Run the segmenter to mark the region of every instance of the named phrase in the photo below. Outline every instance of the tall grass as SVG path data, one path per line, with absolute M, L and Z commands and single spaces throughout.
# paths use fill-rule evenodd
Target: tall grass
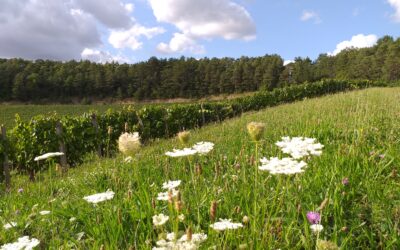
M 209 235 L 200 248 L 233 249 L 314 249 L 317 236 L 311 232 L 306 216 L 307 211 L 316 211 L 322 202 L 327 199 L 325 207 L 321 210 L 323 230 L 317 237 L 332 241 L 343 249 L 400 249 L 400 198 L 399 173 L 400 88 L 385 89 L 371 89 L 307 100 L 247 114 L 220 124 L 210 125 L 192 133 L 191 144 L 202 140 L 215 142 L 214 150 L 206 156 L 191 156 L 187 158 L 169 158 L 163 153 L 181 147 L 176 139 L 157 141 L 143 148 L 132 163 L 125 163 L 122 156 L 111 159 L 98 159 L 94 156 L 89 157 L 83 165 L 64 176 L 54 170 L 52 178 L 46 173 L 39 173 L 37 182 L 29 183 L 26 176 L 14 176 L 14 188 L 10 194 L 1 193 L 0 202 L 0 225 L 12 221 L 18 224 L 15 228 L 5 230 L 0 227 L 0 244 L 14 241 L 24 234 L 40 239 L 42 249 L 98 249 L 102 246 L 106 249 L 148 249 L 155 245 L 156 240 L 167 232 L 178 231 L 184 232 L 190 226 L 194 232 L 203 232 Z M 264 122 L 267 130 L 258 146 L 258 157 L 284 156 L 274 143 L 284 136 L 304 136 L 317 138 L 325 147 L 321 156 L 310 159 L 308 167 L 304 173 L 293 176 L 275 176 L 259 171 L 255 184 L 255 147 L 246 130 L 246 124 L 252 121 Z M 173 214 L 178 214 L 167 202 L 154 200 L 166 180 L 183 180 L 179 188 L 182 195 L 184 222 L 176 222 Z M 217 218 L 229 218 L 236 222 L 242 222 L 244 215 L 251 219 L 240 229 L 218 233 L 210 228 L 210 204 L 217 200 Z M 94 206 L 83 200 L 84 196 L 105 191 L 109 188 L 116 193 L 114 198 Z M 155 228 L 152 223 L 152 216 L 161 213 L 170 215 L 170 221 L 160 228 Z M 192 176 L 195 164 L 202 165 L 202 173 Z M 51 216 L 43 216 L 36 213 L 42 210 L 52 210 Z M 349 185 L 342 185 L 342 179 L 348 177 Z M 254 215 L 254 203 L 258 205 Z

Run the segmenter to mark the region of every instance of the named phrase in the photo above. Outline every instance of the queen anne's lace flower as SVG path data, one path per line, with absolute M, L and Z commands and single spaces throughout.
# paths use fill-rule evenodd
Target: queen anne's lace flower
M 203 142 L 203 141 L 195 144 L 192 148 L 192 149 L 197 151 L 198 154 L 203 155 L 209 153 L 212 149 L 213 151 L 214 143 L 208 142 Z
M 158 192 L 157 200 L 168 201 L 169 199 L 169 192 L 160 192 L 159 194 Z M 177 196 L 178 192 L 178 190 L 173 189 L 171 190 L 170 190 L 172 195 L 171 196 L 172 198 Z
M 282 151 L 290 155 L 295 159 L 299 159 L 305 157 L 305 156 L 314 155 L 318 156 L 322 154 L 322 148 L 324 147 L 321 143 L 316 143 L 316 139 L 314 138 L 300 137 L 292 137 L 294 138 L 286 137 L 282 137 L 282 141 L 277 142 L 276 145 L 281 148 Z
M 153 224 L 156 226 L 160 226 L 163 225 L 169 220 L 169 216 L 167 216 L 161 213 L 162 214 L 156 215 L 155 214 L 152 218 L 153 220 Z
M 174 149 L 172 152 L 168 152 L 164 153 L 168 156 L 173 157 L 180 157 L 193 155 L 197 153 L 197 151 L 191 148 L 185 148 L 181 150 Z
M 38 161 L 43 160 L 57 156 L 61 156 L 65 154 L 61 152 L 51 152 L 49 153 L 48 153 L 38 156 L 34 158 L 34 161 Z
M 39 245 L 40 243 L 40 241 L 39 240 L 34 238 L 30 239 L 29 240 L 29 236 L 22 236 L 24 237 L 20 237 L 17 241 L 13 243 L 9 243 L 4 245 L 0 247 L 0 250 L 30 250 Z
M 265 158 L 260 159 L 260 160 L 262 164 L 263 165 L 259 166 L 259 170 L 264 171 L 268 171 L 272 174 L 284 174 L 288 175 L 300 173 L 304 172 L 304 168 L 308 165 L 303 161 L 299 162 L 294 160 L 290 158 L 286 158 L 280 159 L 276 157 L 272 157 L 269 159 Z
M 85 199 L 87 202 L 95 204 L 100 202 L 113 199 L 115 193 L 113 191 L 109 190 L 105 191 L 107 192 L 101 193 L 100 193 L 88 196 L 86 196 L 82 199 Z
M 157 241 L 156 244 L 158 246 L 154 247 L 153 246 L 153 250 L 160 249 L 177 250 L 194 250 L 199 248 L 200 244 L 206 240 L 207 239 L 207 235 L 203 233 L 198 233 L 192 234 L 192 236 L 191 240 L 188 240 L 186 234 L 181 237 L 182 238 L 177 239 L 175 233 L 169 233 L 166 235 L 166 239 L 162 239 Z
M 322 231 L 323 230 L 323 226 L 320 224 L 314 224 L 310 226 L 310 228 L 314 233 L 318 233 Z
M 215 230 L 220 231 L 222 231 L 232 229 L 237 229 L 243 227 L 243 224 L 241 223 L 235 223 L 231 222 L 231 219 L 220 219 L 220 221 L 215 223 L 209 226 Z
M 140 148 L 141 145 L 139 133 L 137 132 L 133 132 L 135 133 L 125 133 L 121 134 L 118 140 L 118 147 L 121 152 L 125 155 L 130 156 L 134 155 Z
M 17 226 L 17 223 L 15 222 L 11 222 L 6 224 L 3 226 L 4 229 L 7 230 Z
M 177 181 L 172 181 L 164 182 L 162 188 L 165 189 L 170 190 L 174 189 L 180 185 L 181 184 L 181 180 L 175 180 Z
M 51 211 L 45 210 L 41 211 L 38 213 L 41 215 L 47 215 L 51 213 Z

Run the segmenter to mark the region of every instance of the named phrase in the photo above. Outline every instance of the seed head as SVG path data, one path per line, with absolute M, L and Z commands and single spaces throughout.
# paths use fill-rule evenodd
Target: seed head
M 211 204 L 210 211 L 210 217 L 211 221 L 215 221 L 216 217 L 217 209 L 217 201 L 213 201 Z

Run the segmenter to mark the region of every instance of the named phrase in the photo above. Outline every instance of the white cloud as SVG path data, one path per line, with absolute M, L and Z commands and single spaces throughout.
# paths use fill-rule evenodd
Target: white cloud
M 124 63 L 128 63 L 132 61 L 128 58 L 120 54 L 118 55 L 113 55 L 107 51 L 102 51 L 94 49 L 86 48 L 81 52 L 81 58 L 84 60 L 88 60 L 99 63 L 115 62 Z
M 359 34 L 354 36 L 349 40 L 343 41 L 338 44 L 337 43 L 336 49 L 332 52 L 327 53 L 330 55 L 336 55 L 342 51 L 348 48 L 360 48 L 371 47 L 375 45 L 378 39 L 377 35 L 372 34 L 368 35 L 361 34 Z
M 105 52 L 97 50 L 104 45 L 100 37 L 110 33 L 109 39 L 116 48 L 127 48 L 137 49 L 142 46 L 141 37 L 150 38 L 157 34 L 164 32 L 160 27 L 148 28 L 137 23 L 132 16 L 134 5 L 130 3 L 126 3 L 121 0 L 6 0 L 0 0 L 0 57 L 8 58 L 17 57 L 28 59 L 39 59 L 66 60 L 97 57 L 93 61 L 118 59 L 119 62 L 125 60 L 120 56 L 113 56 Z M 85 48 L 92 48 L 90 55 Z
M 301 17 L 300 18 L 301 21 L 305 21 L 314 20 L 314 21 L 316 24 L 321 23 L 321 18 L 320 20 L 319 14 L 313 11 L 304 10 Z
M 255 25 L 249 13 L 240 5 L 229 0 L 216 0 L 210 1 L 188 0 L 148 0 L 152 8 L 157 21 L 169 23 L 174 25 L 180 30 L 179 34 L 175 34 L 169 43 L 170 44 L 162 43 L 157 47 L 165 52 L 198 51 L 198 49 L 204 50 L 202 47 L 196 44 L 196 40 L 203 39 L 222 38 L 228 40 L 236 39 L 247 40 L 253 40 L 256 36 L 256 30 Z
M 285 60 L 283 64 L 285 66 L 291 63 L 294 63 L 296 61 L 292 60 Z
M 82 49 L 86 47 L 92 47 L 101 44 L 100 35 L 96 26 L 96 21 L 92 16 L 81 11 L 66 0 L 36 0 L 22 0 L 18 1 L 10 0 L 2 0 L 0 11 L 0 57 L 20 57 L 28 59 L 52 59 L 56 60 L 79 59 Z
M 74 0 L 75 5 L 84 11 L 91 14 L 102 23 L 106 26 L 110 28 L 128 28 L 132 23 L 131 17 L 130 17 L 129 13 L 133 11 L 133 4 L 124 4 L 119 0 Z
M 387 0 L 388 3 L 395 9 L 395 13 L 393 14 L 393 18 L 396 22 L 400 22 L 400 0 Z
M 163 53 L 171 53 L 188 51 L 194 54 L 201 54 L 205 52 L 204 46 L 197 44 L 197 42 L 193 39 L 183 34 L 179 33 L 174 33 L 174 37 L 170 40 L 169 44 L 164 43 L 160 43 L 157 47 L 157 50 Z
M 147 28 L 138 24 L 134 24 L 130 29 L 124 30 L 112 30 L 110 35 L 108 39 L 109 43 L 115 48 L 129 48 L 133 50 L 137 50 L 137 49 L 141 48 L 143 43 L 138 40 L 140 37 L 144 36 L 148 39 L 150 39 L 156 35 L 164 33 L 166 31 L 162 28 L 158 27 Z

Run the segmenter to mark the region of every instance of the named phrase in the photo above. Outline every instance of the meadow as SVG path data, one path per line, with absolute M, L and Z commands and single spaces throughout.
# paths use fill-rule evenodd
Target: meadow
M 90 154 L 82 165 L 62 175 L 54 165 L 54 160 L 48 160 L 49 168 L 38 175 L 35 183 L 28 182 L 28 176 L 13 173 L 13 187 L 10 193 L 5 193 L 1 186 L 0 210 L 0 245 L 13 242 L 25 234 L 40 241 L 39 249 L 150 249 L 161 245 L 160 240 L 172 241 L 170 232 L 189 238 L 199 233 L 208 235 L 198 246 L 203 249 L 338 249 L 400 249 L 400 179 L 399 174 L 400 88 L 372 88 L 296 102 L 245 114 L 239 117 L 193 130 L 188 145 L 183 145 L 176 139 L 158 139 L 142 147 L 129 163 L 120 153 L 113 158 L 99 158 Z M 288 157 L 275 143 L 284 136 L 296 137 L 300 136 L 309 137 L 324 145 L 321 156 L 311 156 L 302 158 L 308 165 L 303 172 L 291 175 L 269 173 L 258 168 L 262 157 Z M 164 154 L 168 151 L 189 146 L 201 141 L 207 141 L 215 144 L 213 150 L 207 154 L 172 158 Z M 265 123 L 265 130 L 259 143 L 252 140 L 247 131 L 246 125 L 252 121 Z M 170 180 L 181 180 L 178 196 L 174 197 L 172 191 L 165 195 L 167 200 L 158 200 L 163 184 Z M 116 192 L 112 199 L 95 204 L 88 203 L 83 197 L 108 191 Z M 230 230 L 218 231 L 210 227 L 220 219 L 230 219 L 235 223 Z M 318 223 L 324 227 L 317 233 L 312 230 L 308 212 L 317 212 L 321 217 Z M 159 214 L 169 216 L 168 222 L 159 226 L 155 225 L 153 216 Z

